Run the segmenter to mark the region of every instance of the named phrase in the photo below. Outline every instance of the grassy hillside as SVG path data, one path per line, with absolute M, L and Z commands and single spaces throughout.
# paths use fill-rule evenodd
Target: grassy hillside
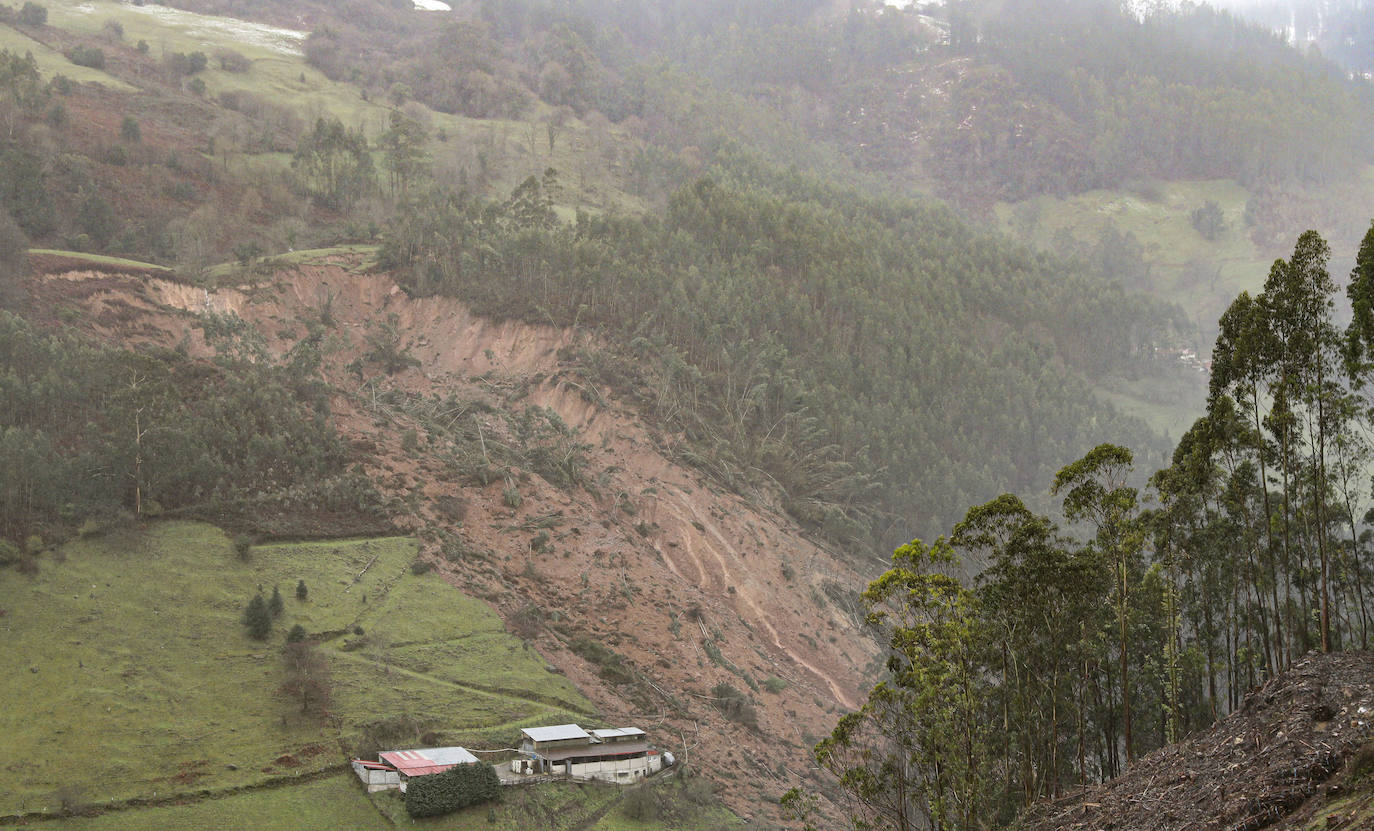
M 159 831 L 170 827 L 187 831 L 217 831 L 228 828 L 249 828 L 264 831 L 345 828 L 361 831 L 380 831 L 404 824 L 442 831 L 475 831 L 531 827 L 535 824 L 551 831 L 630 831 L 720 829 L 743 827 L 739 820 L 718 807 L 686 811 L 692 791 L 676 782 L 661 782 L 652 790 L 655 800 L 677 813 L 661 812 L 653 819 L 630 819 L 625 801 L 627 790 L 614 785 L 555 785 L 506 789 L 500 804 L 476 807 L 447 816 L 414 823 L 405 815 L 400 795 L 390 792 L 367 796 L 351 773 L 325 777 L 298 785 L 241 793 L 215 799 L 192 799 L 184 803 L 113 812 L 96 816 L 64 818 L 44 823 L 42 827 L 59 831 Z
M 551 673 L 541 657 L 504 631 L 494 612 L 433 576 L 412 574 L 416 543 L 402 538 L 257 546 L 245 562 L 222 532 L 205 525 L 173 521 L 81 540 L 40 557 L 38 575 L 25 576 L 12 569 L 0 571 L 0 597 L 7 648 L 0 700 L 26 703 L 0 712 L 0 725 L 11 757 L 25 759 L 0 797 L 0 813 L 52 810 L 62 806 L 248 786 L 279 776 L 318 770 L 343 762 L 361 743 L 414 744 L 422 738 L 481 746 L 506 746 L 521 725 L 585 717 L 591 707 L 566 679 Z M 302 716 L 296 704 L 277 693 L 283 679 L 281 648 L 286 631 L 297 622 L 312 633 L 328 632 L 322 646 L 332 672 L 334 702 L 329 720 Z M 246 602 L 259 587 L 267 593 L 280 585 L 287 607 L 265 643 L 249 639 L 239 619 Z M 293 597 L 297 580 L 304 580 L 310 592 L 303 603 Z

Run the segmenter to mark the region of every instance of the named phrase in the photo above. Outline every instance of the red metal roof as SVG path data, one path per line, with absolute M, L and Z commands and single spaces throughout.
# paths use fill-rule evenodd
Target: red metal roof
M 379 759 L 394 767 L 399 772 L 408 777 L 439 773 L 459 764 L 477 763 L 477 759 L 462 748 L 439 748 L 432 749 L 409 750 L 384 752 L 379 754 Z

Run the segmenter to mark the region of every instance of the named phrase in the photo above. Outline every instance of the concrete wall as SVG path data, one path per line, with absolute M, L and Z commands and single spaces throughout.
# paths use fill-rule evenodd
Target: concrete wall
M 383 790 L 399 788 L 401 784 L 399 773 L 395 771 L 374 769 L 368 768 L 355 761 L 351 764 L 356 774 L 366 787 L 368 794 Z
M 663 767 L 663 758 L 660 753 L 643 757 L 613 761 L 593 762 L 573 765 L 570 774 L 572 778 L 591 779 L 623 784 L 634 783 L 649 775 L 658 772 Z M 567 764 L 560 762 L 551 764 L 552 773 L 560 775 L 567 773 Z M 516 759 L 511 762 L 510 769 L 515 774 L 522 774 L 522 762 L 527 760 Z M 531 761 L 529 775 L 536 775 L 540 773 L 536 765 Z

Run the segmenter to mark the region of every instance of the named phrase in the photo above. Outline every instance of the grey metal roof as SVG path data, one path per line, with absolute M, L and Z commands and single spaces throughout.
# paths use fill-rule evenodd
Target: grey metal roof
M 639 728 L 631 727 L 623 727 L 621 728 L 615 728 L 595 729 L 591 731 L 592 735 L 599 739 L 617 738 L 635 736 L 644 736 L 646 732 Z
M 551 726 L 524 728 L 521 732 L 531 740 L 535 742 L 555 741 L 573 739 L 589 739 L 590 735 L 576 724 L 564 724 Z

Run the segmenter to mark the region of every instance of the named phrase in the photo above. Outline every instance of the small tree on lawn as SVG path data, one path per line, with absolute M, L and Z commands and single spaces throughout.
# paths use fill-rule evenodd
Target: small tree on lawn
M 270 633 L 272 625 L 272 618 L 267 603 L 259 592 L 253 598 L 246 607 L 243 617 L 243 623 L 248 629 L 248 635 L 256 640 L 265 640 Z
M 303 579 L 299 579 L 295 592 L 296 599 L 301 602 L 306 601 L 308 596 L 308 589 Z
M 286 679 L 281 688 L 281 692 L 299 702 L 302 714 L 321 716 L 326 714 L 332 701 L 332 682 L 328 662 L 312 642 L 305 640 L 287 643 L 284 649 L 284 660 L 286 668 Z
M 275 584 L 273 590 L 270 600 L 268 602 L 268 610 L 272 618 L 277 618 L 281 616 L 284 611 L 284 601 L 278 588 Z

